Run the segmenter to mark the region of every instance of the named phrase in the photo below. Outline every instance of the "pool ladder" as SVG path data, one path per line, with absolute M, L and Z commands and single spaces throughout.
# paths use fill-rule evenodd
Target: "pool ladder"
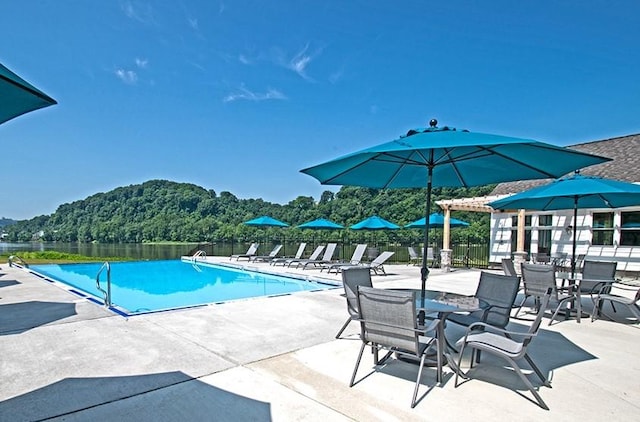
M 191 258 L 194 263 L 197 259 L 198 258 L 206 258 L 206 252 L 203 250 L 198 250 L 197 252 L 193 254 L 192 258 Z
M 110 270 L 110 266 L 109 262 L 104 262 L 97 274 L 96 279 L 96 288 L 103 294 L 105 307 L 111 307 L 112 304 L 111 299 L 111 283 Z M 100 282 L 100 274 L 106 269 L 107 286 L 106 291 L 101 287 Z

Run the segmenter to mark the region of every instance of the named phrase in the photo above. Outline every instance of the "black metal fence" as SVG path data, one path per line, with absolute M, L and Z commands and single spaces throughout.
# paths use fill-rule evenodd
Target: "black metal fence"
M 345 239 L 317 240 L 313 238 L 289 239 L 278 239 L 262 239 L 258 252 L 261 255 L 266 255 L 278 244 L 283 244 L 280 254 L 282 256 L 293 256 L 297 250 L 300 242 L 307 242 L 305 256 L 309 255 L 317 245 L 333 242 L 338 244 L 333 258 L 346 260 L 350 259 L 358 243 L 367 243 L 369 246 L 364 260 L 373 260 L 381 251 L 393 251 L 394 255 L 387 261 L 393 263 L 410 263 L 408 246 L 414 247 L 417 251 L 421 251 L 422 243 L 407 241 L 361 242 L 354 239 Z M 451 244 L 452 254 L 452 267 L 489 268 L 489 239 L 480 239 L 468 238 L 461 242 L 455 242 Z M 229 256 L 233 254 L 246 252 L 252 242 L 243 240 L 224 239 L 200 244 L 190 250 L 188 255 L 192 255 L 199 250 L 203 250 L 209 256 Z M 441 246 L 435 243 L 430 245 L 434 250 L 434 254 L 439 260 Z

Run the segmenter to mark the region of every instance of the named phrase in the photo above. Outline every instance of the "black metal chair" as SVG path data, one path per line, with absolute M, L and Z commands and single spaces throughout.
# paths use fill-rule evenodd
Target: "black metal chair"
M 469 380 L 471 371 L 464 372 L 460 369 L 464 351 L 468 348 L 472 348 L 472 354 L 470 362 L 470 370 L 474 365 L 474 355 L 480 351 L 489 353 L 506 360 L 534 396 L 539 406 L 546 410 L 549 409 L 532 383 L 524 374 L 516 361 L 524 358 L 545 386 L 550 387 L 549 382 L 527 353 L 528 347 L 537 334 L 541 324 L 542 317 L 552 295 L 552 290 L 550 287 L 540 298 L 540 306 L 535 319 L 527 332 L 521 332 L 509 331 L 481 322 L 474 323 L 467 328 L 466 335 L 456 343 L 460 347 L 460 351 L 455 379 L 455 388 L 459 386 L 459 376 Z
M 396 291 L 358 286 L 358 308 L 360 313 L 361 335 L 362 343 L 350 383 L 350 387 L 356 384 L 355 380 L 365 347 L 371 347 L 375 350 L 374 359 L 374 365 L 382 364 L 394 354 L 419 360 L 418 372 L 411 403 L 412 409 L 416 405 L 419 386 L 427 352 L 438 345 L 438 341 L 434 335 L 430 337 L 429 333 L 434 333 L 440 322 L 438 319 L 429 321 L 427 326 L 419 327 L 416 312 L 416 299 L 415 292 L 407 291 Z M 442 372 L 442 364 L 441 355 L 437 353 L 437 370 L 440 376 Z M 382 359 L 378 360 L 378 350 L 384 350 L 388 352 Z M 365 375 L 361 380 L 369 376 Z
M 447 320 L 463 326 L 468 326 L 476 322 L 484 322 L 502 328 L 506 327 L 510 319 L 510 314 L 518 292 L 520 283 L 518 276 L 512 276 L 490 273 L 482 271 L 480 276 L 480 280 L 476 292 L 474 296 L 489 305 L 484 309 L 466 314 L 451 314 Z
M 358 286 L 372 287 L 371 273 L 368 267 L 357 267 L 346 267 L 342 269 L 342 280 L 346 298 L 349 317 L 334 338 L 339 338 L 350 322 L 359 318 L 358 304 L 357 299 L 357 290 Z
M 575 302 L 577 296 L 570 290 L 560 292 L 556 286 L 556 265 L 536 264 L 521 263 L 521 274 L 524 287 L 524 297 L 515 315 L 519 314 L 527 298 L 534 298 L 536 312 L 541 307 L 541 299 L 550 288 L 551 292 L 550 298 L 545 305 L 554 310 L 549 323 L 551 325 L 562 308 L 562 307 Z M 543 311 L 547 310 L 543 308 Z

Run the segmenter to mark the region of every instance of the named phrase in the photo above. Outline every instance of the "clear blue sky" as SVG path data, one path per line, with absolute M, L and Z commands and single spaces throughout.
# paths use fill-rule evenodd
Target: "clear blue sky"
M 59 205 L 119 187 L 158 178 L 193 183 L 220 192 L 229 191 L 241 198 L 259 198 L 284 204 L 301 195 L 317 198 L 327 188 L 298 170 L 353 151 L 391 140 L 435 118 L 443 125 L 480 132 L 530 138 L 561 145 L 640 133 L 640 4 L 637 0 L 493 1 L 405 1 L 359 0 L 245 1 L 29 0 L 3 2 L 0 14 L 0 62 L 57 100 L 60 104 L 16 118 L 0 126 L 2 195 L 0 217 L 23 219 L 54 212 Z

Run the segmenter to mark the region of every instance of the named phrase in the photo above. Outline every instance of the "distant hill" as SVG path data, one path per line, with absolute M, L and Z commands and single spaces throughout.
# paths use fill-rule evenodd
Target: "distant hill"
M 151 180 L 144 183 L 117 188 L 105 193 L 97 193 L 84 199 L 60 205 L 54 213 L 19 222 L 3 219 L 14 224 L 4 226 L 10 241 L 28 241 L 36 237 L 45 241 L 88 242 L 94 241 L 107 243 L 126 242 L 132 243 L 166 241 L 200 242 L 221 239 L 238 239 L 252 237 L 258 229 L 246 226 L 242 222 L 263 215 L 268 215 L 286 222 L 293 226 L 321 217 L 328 218 L 347 226 L 375 214 L 399 224 L 406 224 L 424 215 L 424 191 L 420 189 L 381 190 L 343 186 L 337 194 L 326 190 L 318 201 L 311 197 L 301 196 L 285 205 L 271 203 L 260 199 L 239 199 L 230 192 L 217 193 L 193 184 L 175 182 L 164 180 Z M 436 209 L 435 200 L 484 195 L 492 189 L 494 185 L 471 189 L 434 189 L 434 212 Z M 458 213 L 458 217 L 474 223 L 466 232 L 487 231 L 479 235 L 489 234 L 488 216 L 477 213 Z M 265 230 L 276 233 L 276 229 L 270 228 Z M 318 233 L 316 238 L 322 238 L 323 233 Z M 380 239 L 388 235 L 383 233 Z
M 0 227 L 3 227 L 11 225 L 17 223 L 17 221 L 15 220 L 10 219 L 2 217 L 1 219 L 0 217 Z

